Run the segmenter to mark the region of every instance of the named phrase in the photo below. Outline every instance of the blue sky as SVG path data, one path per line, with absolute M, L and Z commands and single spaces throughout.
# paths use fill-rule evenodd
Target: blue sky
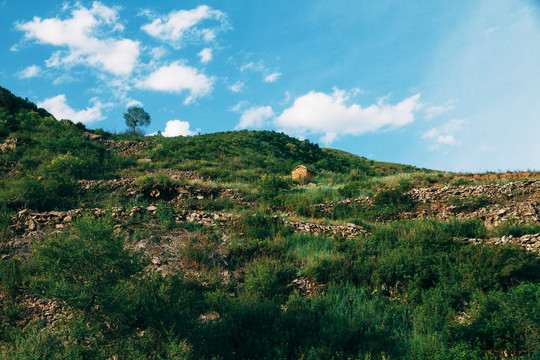
M 331 0 L 263 1 L 133 1 L 59 2 L 0 0 L 0 85 L 50 111 L 55 116 L 85 123 L 89 127 L 122 133 L 126 128 L 122 115 L 131 105 L 142 105 L 153 119 L 146 133 L 162 132 L 166 136 L 185 135 L 242 129 L 271 129 L 373 159 L 451 171 L 492 171 L 540 169 L 540 2 L 525 0 L 431 1 L 385 1 Z

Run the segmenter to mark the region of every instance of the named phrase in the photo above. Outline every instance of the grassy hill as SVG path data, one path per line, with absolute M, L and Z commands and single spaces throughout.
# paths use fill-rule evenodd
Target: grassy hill
M 265 174 L 287 175 L 295 166 L 302 164 L 312 168 L 321 173 L 347 174 L 353 170 L 360 172 L 367 176 L 377 176 L 416 171 L 413 167 L 396 164 L 375 162 L 359 156 L 332 149 L 323 149 L 307 140 L 301 141 L 285 134 L 272 131 L 253 131 L 243 130 L 200 135 L 189 137 L 177 137 L 173 138 L 153 137 L 143 139 L 152 143 L 149 150 L 145 154 L 160 166 L 180 168 L 188 170 L 196 169 L 200 172 L 213 178 L 231 181 L 241 180 L 250 182 Z M 121 135 L 114 138 L 121 140 Z
M 111 134 L 65 120 L 59 121 L 43 110 L 0 87 L 0 359 L 449 359 L 539 358 L 540 354 L 540 173 L 523 173 L 502 177 L 453 174 L 370 160 L 270 131 L 239 131 L 171 138 Z M 318 171 L 311 181 L 292 181 L 290 171 L 300 163 Z

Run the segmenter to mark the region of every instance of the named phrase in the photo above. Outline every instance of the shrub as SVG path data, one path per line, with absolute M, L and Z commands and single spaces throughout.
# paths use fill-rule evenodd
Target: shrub
M 257 187 L 259 191 L 260 197 L 270 203 L 275 205 L 279 205 L 283 202 L 280 195 L 290 190 L 290 186 L 288 182 L 281 178 L 272 174 L 271 176 L 265 176 L 258 182 Z
M 74 156 L 69 152 L 67 154 L 59 155 L 54 158 L 44 169 L 44 175 L 52 179 L 64 181 L 69 180 L 67 179 L 76 180 L 81 179 L 88 176 L 89 171 L 88 166 L 89 164 L 86 163 L 78 157 Z
M 285 232 L 285 227 L 279 218 L 266 215 L 261 212 L 257 212 L 253 214 L 245 213 L 234 223 L 234 229 L 237 233 L 242 234 L 242 237 L 254 239 L 264 239 L 277 236 Z
M 193 328 L 196 317 L 205 310 L 204 298 L 195 291 L 196 286 L 182 280 L 182 274 L 163 276 L 156 273 L 134 278 L 126 284 L 126 304 L 125 315 L 127 322 L 136 327 L 141 328 L 159 337 L 166 337 L 167 333 L 185 336 L 189 329 Z
M 411 197 L 407 194 L 403 193 L 403 187 L 397 187 L 399 188 L 388 190 L 381 190 L 373 197 L 373 207 L 367 211 L 368 217 L 376 219 L 385 220 L 395 219 L 398 218 L 400 213 L 410 211 L 414 208 L 415 204 Z
M 64 300 L 67 304 L 80 311 L 86 316 L 109 317 L 114 313 L 114 308 L 117 304 L 119 285 L 122 281 L 128 279 L 142 269 L 142 264 L 137 255 L 124 248 L 122 240 L 113 234 L 112 222 L 109 218 L 93 219 L 86 216 L 73 223 L 74 231 L 67 236 L 53 236 L 34 248 L 34 256 L 32 263 L 36 271 L 33 281 L 33 288 L 44 290 L 48 295 Z
M 492 291 L 487 293 L 477 292 L 473 296 L 471 308 L 467 312 L 467 321 L 454 324 L 453 330 L 461 341 L 468 342 L 485 351 L 501 355 L 505 353 L 513 357 L 519 356 L 537 356 L 540 348 L 540 286 L 524 283 L 512 289 L 507 293 L 500 291 Z
M 267 258 L 262 258 L 255 261 L 246 266 L 246 276 L 244 286 L 242 290 L 244 296 L 254 299 L 272 299 L 279 296 L 283 296 L 285 290 L 287 285 L 292 279 L 292 275 L 294 274 L 294 270 L 290 265 L 280 263 L 275 260 Z
M 360 194 L 360 190 L 364 187 L 366 187 L 366 182 L 365 180 L 363 181 L 356 180 L 348 182 L 344 185 L 338 190 L 340 195 L 347 198 L 352 198 L 356 197 Z
M 6 200 L 10 208 L 14 209 L 18 209 L 22 207 L 26 208 L 30 208 L 38 210 L 47 210 L 67 208 L 71 207 L 77 199 L 76 197 L 77 187 L 75 182 L 63 179 L 59 180 L 53 179 L 37 179 L 30 177 L 24 177 L 14 180 L 11 184 L 11 188 L 2 195 L 8 198 Z
M 5 203 L 3 203 L 5 200 L 4 201 L 0 200 L 0 243 L 2 243 L 8 241 L 10 237 L 11 233 L 9 226 L 11 223 L 11 217 L 9 213 L 8 212 L 7 207 Z
M 0 262 L 0 283 L 5 293 L 10 296 L 14 294 L 21 285 L 23 280 L 22 267 L 21 262 L 17 259 L 11 259 L 7 261 Z

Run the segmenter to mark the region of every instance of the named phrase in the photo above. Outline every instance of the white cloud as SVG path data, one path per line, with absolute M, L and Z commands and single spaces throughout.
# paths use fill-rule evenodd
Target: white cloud
M 101 120 L 105 117 L 101 114 L 101 110 L 104 106 L 103 104 L 95 99 L 91 99 L 94 103 L 93 107 L 88 107 L 84 110 L 77 111 L 73 109 L 67 104 L 66 97 L 63 93 L 54 97 L 46 99 L 42 102 L 37 103 L 38 107 L 44 108 L 50 112 L 56 119 L 68 119 L 76 123 L 79 122 L 86 124 Z
M 237 81 L 237 82 L 229 87 L 229 89 L 233 92 L 237 93 L 243 90 L 245 83 L 241 81 Z
M 482 151 L 493 151 L 494 149 L 493 147 L 485 145 L 483 145 L 479 147 L 479 150 Z
M 433 128 L 422 135 L 422 138 L 425 139 L 433 139 L 437 137 L 440 133 L 440 130 Z
M 446 105 L 436 106 L 427 107 L 425 110 L 426 115 L 425 116 L 426 119 L 430 120 L 442 114 L 454 109 L 456 107 L 451 103 L 450 103 Z
M 76 82 L 79 81 L 81 81 L 81 78 L 76 78 L 71 75 L 67 73 L 65 73 L 61 75 L 56 77 L 53 81 L 53 85 L 58 85 Z
M 458 142 L 454 136 L 452 135 L 439 135 L 437 138 L 437 142 L 443 144 L 453 145 L 458 144 Z
M 164 47 L 156 47 L 151 50 L 150 49 L 150 54 L 155 60 L 159 60 L 164 57 L 167 53 L 167 52 Z
M 487 35 L 491 34 L 491 33 L 500 29 L 500 26 L 494 26 L 496 27 L 492 27 L 486 30 L 485 33 Z
M 249 71 L 262 73 L 264 82 L 269 82 L 271 83 L 277 81 L 281 74 L 281 73 L 276 71 L 272 71 L 267 67 L 266 67 L 262 61 L 256 62 L 250 62 L 245 64 L 241 66 L 240 71 L 242 72 Z
M 123 27 L 118 21 L 117 9 L 108 7 L 98 2 L 94 2 L 91 8 L 86 8 L 78 3 L 71 13 L 71 18 L 64 20 L 57 18 L 42 19 L 35 16 L 32 21 L 17 24 L 16 29 L 24 31 L 26 39 L 59 47 L 67 47 L 67 50 L 56 51 L 47 62 L 47 66 L 71 66 L 77 64 L 84 64 L 104 70 L 115 75 L 129 75 L 136 65 L 139 54 L 139 42 L 123 38 L 118 39 L 107 37 L 108 33 L 122 31 Z
M 190 67 L 179 62 L 175 62 L 167 66 L 163 66 L 148 76 L 145 80 L 138 83 L 136 87 L 160 91 L 179 93 L 185 90 L 189 92 L 189 96 L 185 100 L 186 104 L 191 102 L 197 98 L 209 94 L 212 90 L 214 78 L 210 78 L 203 74 L 198 72 L 196 68 Z
M 256 128 L 262 128 L 265 124 L 267 120 L 273 118 L 275 115 L 271 107 L 269 106 L 255 106 L 243 110 L 241 115 L 240 120 L 235 129 Z M 241 109 L 244 105 L 244 103 L 240 103 L 232 109 L 235 111 L 241 111 Z
M 439 149 L 441 145 L 457 145 L 462 143 L 452 134 L 461 130 L 465 121 L 461 119 L 452 119 L 445 124 L 439 127 L 433 128 L 423 134 L 421 138 L 434 141 L 430 147 L 433 150 Z
M 414 112 L 422 106 L 419 101 L 420 93 L 412 96 L 394 105 L 386 104 L 383 98 L 376 103 L 366 107 L 357 104 L 347 105 L 346 102 L 349 98 L 349 94 L 345 91 L 334 88 L 334 92 L 330 95 L 325 93 L 312 91 L 305 95 L 298 97 L 294 102 L 292 106 L 286 109 L 275 119 L 274 124 L 287 132 L 298 134 L 314 133 L 313 134 L 324 134 L 322 140 L 328 144 L 341 135 L 358 135 L 378 130 L 396 128 L 406 125 L 414 121 Z
M 272 83 L 278 80 L 278 79 L 281 75 L 282 74 L 278 72 L 274 72 L 270 74 L 265 76 L 264 78 L 264 82 L 268 82 Z
M 211 61 L 213 56 L 212 49 L 210 48 L 205 48 L 199 52 L 198 55 L 200 58 L 201 63 L 207 63 Z
M 145 25 L 140 28 L 151 36 L 170 43 L 174 48 L 180 48 L 185 40 L 197 41 L 201 40 L 207 42 L 214 40 L 216 32 L 226 30 L 229 28 L 226 18 L 226 14 L 219 10 L 215 10 L 205 5 L 201 5 L 194 9 L 174 11 L 163 17 L 154 19 L 151 23 Z M 197 25 L 205 20 L 215 20 L 219 21 L 219 25 L 211 28 L 199 28 Z
M 291 95 L 290 95 L 289 91 L 285 91 L 285 97 L 284 101 L 280 104 L 284 105 L 288 103 L 289 103 L 290 99 L 291 99 Z
M 463 129 L 463 125 L 465 124 L 465 120 L 461 119 L 452 119 L 442 126 L 442 131 L 445 132 L 450 132 L 450 133 L 459 131 Z
M 241 72 L 245 72 L 247 70 L 259 72 L 261 72 L 265 71 L 265 67 L 262 62 L 255 63 L 253 62 L 249 62 L 249 63 L 242 65 L 240 69 Z
M 37 76 L 41 70 L 41 68 L 40 67 L 36 65 L 31 65 L 33 66 L 28 66 L 28 67 L 22 70 L 17 74 L 19 78 L 23 79 L 30 78 Z
M 196 134 L 196 132 L 189 130 L 190 124 L 186 121 L 175 120 L 171 120 L 166 123 L 165 131 L 161 134 L 166 137 L 183 136 L 191 136 Z
M 210 29 L 203 29 L 202 31 L 203 39 L 207 42 L 213 41 L 215 39 L 216 35 L 215 31 Z
M 131 99 L 126 103 L 126 107 L 129 107 L 127 108 L 134 106 L 143 107 L 143 103 L 137 100 Z
M 249 106 L 249 102 L 247 101 L 241 101 L 230 109 L 233 111 L 236 112 L 242 112 Z

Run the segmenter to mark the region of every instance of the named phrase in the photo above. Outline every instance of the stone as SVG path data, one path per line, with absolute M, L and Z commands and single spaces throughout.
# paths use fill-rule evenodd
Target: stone
M 156 211 L 157 209 L 158 208 L 154 205 L 151 205 L 147 207 L 146 210 L 149 211 Z

